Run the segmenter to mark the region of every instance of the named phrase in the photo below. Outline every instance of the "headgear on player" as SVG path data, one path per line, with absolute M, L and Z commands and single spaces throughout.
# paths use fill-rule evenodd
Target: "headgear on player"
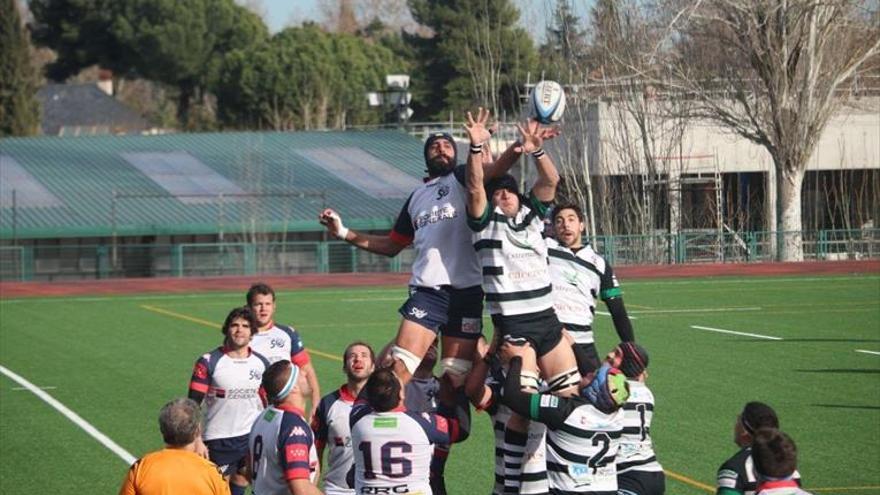
M 581 389 L 581 395 L 602 412 L 608 414 L 612 413 L 621 407 L 627 400 L 629 396 L 629 387 L 626 381 L 626 377 L 619 369 L 611 367 L 607 362 L 597 370 L 593 379 L 590 383 Z
M 437 132 L 429 136 L 425 142 L 423 151 L 427 169 L 430 177 L 445 176 L 453 171 L 457 163 L 457 148 L 453 136 L 448 133 L 442 132 Z M 436 157 L 433 159 L 429 159 L 429 150 L 434 143 L 439 140 L 447 140 L 453 149 L 453 154 L 450 163 Z

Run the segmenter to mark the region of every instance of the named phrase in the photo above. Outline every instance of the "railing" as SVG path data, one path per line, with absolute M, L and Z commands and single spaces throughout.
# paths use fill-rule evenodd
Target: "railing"
M 326 242 L 226 243 L 150 244 L 121 244 L 114 248 L 108 245 L 52 246 L 0 246 L 0 281 L 97 279 L 143 277 L 191 277 L 200 276 L 319 273 L 409 272 L 413 261 L 413 250 L 405 250 L 393 259 L 369 253 L 339 241 Z M 773 232 L 745 232 L 741 233 L 691 232 L 676 234 L 601 236 L 593 243 L 612 265 L 748 262 L 773 261 L 772 245 L 787 236 L 801 235 L 805 260 L 834 260 L 880 258 L 880 229 L 858 230 L 827 230 L 783 233 L 780 237 Z

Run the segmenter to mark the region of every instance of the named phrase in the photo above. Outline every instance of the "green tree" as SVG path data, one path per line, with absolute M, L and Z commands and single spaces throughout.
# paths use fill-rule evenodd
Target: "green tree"
M 39 123 L 39 105 L 35 97 L 36 89 L 36 73 L 30 61 L 30 44 L 22 25 L 16 0 L 0 0 L 0 63 L 0 136 L 21 136 L 35 134 Z
M 119 74 L 144 77 L 176 88 L 178 122 L 186 128 L 190 122 L 190 106 L 203 100 L 218 79 L 223 56 L 232 50 L 245 48 L 268 38 L 267 29 L 257 15 L 229 0 L 33 0 L 31 4 L 35 18 L 34 33 L 39 43 L 57 51 L 59 59 L 49 67 L 48 74 L 53 79 L 62 80 L 87 66 L 98 64 Z
M 557 0 L 551 25 L 547 26 L 546 41 L 540 49 L 542 63 L 540 68 L 546 79 L 555 80 L 563 84 L 579 83 L 583 78 L 583 74 L 587 69 L 587 56 L 588 50 L 586 29 L 580 29 L 581 20 L 574 12 L 570 0 Z
M 434 117 L 443 117 L 446 110 L 460 111 L 477 105 L 490 106 L 496 113 L 519 110 L 518 94 L 528 72 L 536 67 L 535 49 L 528 33 L 516 25 L 520 14 L 510 0 L 408 0 L 415 20 L 433 31 L 434 35 L 428 39 L 411 35 L 407 37 L 417 52 L 420 65 L 415 72 L 419 89 L 418 109 Z
M 376 121 L 379 116 L 367 106 L 366 92 L 382 88 L 385 73 L 401 69 L 401 63 L 390 49 L 352 35 L 328 33 L 315 24 L 308 23 L 300 27 L 288 28 L 278 33 L 267 42 L 244 50 L 233 51 L 226 58 L 217 87 L 219 114 L 222 124 L 231 128 L 252 127 L 282 130 L 342 127 Z

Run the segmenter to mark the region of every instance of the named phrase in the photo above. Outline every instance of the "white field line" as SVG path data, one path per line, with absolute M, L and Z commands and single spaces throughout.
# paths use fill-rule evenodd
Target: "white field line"
M 782 338 L 778 337 L 764 335 L 751 333 L 741 332 L 710 327 L 699 326 L 695 325 L 690 325 L 691 328 L 715 332 L 729 334 L 759 338 L 771 340 L 783 340 Z
M 880 355 L 880 352 L 867 350 L 858 349 L 854 351 L 856 352 L 875 355 Z
M 702 313 L 725 312 L 756 311 L 762 311 L 762 307 L 724 307 L 720 308 L 707 308 L 701 309 L 697 308 L 681 309 L 659 310 L 635 310 L 628 313 L 633 314 L 664 314 L 687 313 Z
M 596 311 L 596 315 L 597 314 L 605 316 L 611 316 L 611 314 L 606 312 L 600 311 Z M 634 317 L 630 311 L 627 315 L 629 319 L 633 320 L 637 320 L 639 318 L 635 316 Z
M 126 462 L 127 466 L 133 464 L 137 459 L 131 454 L 74 412 L 65 406 L 50 395 L 39 388 L 22 377 L 1 365 L 0 366 L 0 372 L 27 389 L 58 411 L 91 436 Z
M 11 390 L 14 391 L 25 391 L 30 389 L 23 387 L 22 387 L 12 387 Z M 39 387 L 42 390 L 52 390 L 58 388 L 55 386 L 43 386 Z

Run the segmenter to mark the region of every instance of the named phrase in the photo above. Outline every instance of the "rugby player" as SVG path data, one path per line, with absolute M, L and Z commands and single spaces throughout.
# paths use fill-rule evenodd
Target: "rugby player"
M 244 474 L 245 462 L 247 454 L 247 438 L 251 425 L 265 405 L 260 395 L 261 376 L 270 363 L 265 357 L 250 349 L 249 344 L 258 327 L 251 311 L 247 306 L 230 310 L 222 328 L 224 339 L 222 346 L 201 356 L 195 363 L 189 387 L 188 397 L 206 408 L 203 439 L 211 459 L 229 479 L 231 494 L 244 495 L 248 482 Z
M 558 318 L 574 341 L 573 348 L 581 376 L 595 370 L 600 364 L 599 355 L 595 347 L 592 328 L 598 298 L 605 302 L 621 342 L 634 341 L 634 333 L 624 305 L 621 289 L 611 267 L 603 257 L 596 253 L 590 244 L 583 242 L 584 216 L 580 207 L 572 203 L 557 205 L 552 214 L 555 238 L 546 238 L 553 290 L 553 303 Z
M 270 405 L 253 424 L 248 436 L 248 467 L 255 495 L 318 495 L 322 493 L 315 485 L 319 475 L 318 458 L 312 431 L 303 415 L 303 409 L 308 392 L 308 383 L 296 365 L 286 360 L 280 360 L 270 366 L 263 375 L 262 380 Z
M 665 491 L 665 477 L 662 467 L 656 459 L 650 432 L 654 409 L 654 396 L 645 383 L 649 358 L 646 349 L 633 342 L 622 342 L 608 355 L 608 361 L 611 366 L 620 369 L 626 377 L 629 388 L 629 397 L 623 408 L 623 432 L 616 461 L 617 465 L 618 495 L 663 495 Z
M 793 440 L 786 434 L 778 430 L 770 428 L 758 430 L 755 434 L 752 444 L 752 456 L 758 478 L 756 495 L 811 495 L 799 487 L 799 480 L 794 479 L 797 463 L 797 449 Z
M 400 493 L 417 493 L 432 495 L 430 483 L 430 467 L 435 445 L 455 443 L 466 439 L 468 431 L 461 426 L 468 422 L 464 415 L 467 408 L 455 407 L 455 398 L 441 388 L 440 402 L 437 413 L 418 413 L 406 410 L 404 387 L 390 368 L 380 368 L 371 375 L 364 388 L 365 403 L 356 403 L 350 417 L 352 441 L 355 457 L 354 483 L 357 494 Z
M 717 486 L 716 495 L 754 495 L 757 487 L 757 478 L 751 453 L 751 446 L 753 438 L 757 430 L 766 428 L 779 429 L 779 422 L 776 412 L 767 404 L 754 401 L 746 404 L 741 413 L 737 416 L 734 426 L 734 442 L 741 448 L 736 454 L 722 464 L 717 473 Z M 800 475 L 795 471 L 793 478 L 799 482 Z
M 311 417 L 321 398 L 320 390 L 317 378 L 308 353 L 297 331 L 289 326 L 278 324 L 273 320 L 276 310 L 276 295 L 271 286 L 263 283 L 257 283 L 250 287 L 246 296 L 247 303 L 255 317 L 259 328 L 252 341 L 251 347 L 269 360 L 270 364 L 282 359 L 289 360 L 297 365 L 309 383 L 311 408 L 307 417 Z
M 434 133 L 425 140 L 424 155 L 428 177 L 407 199 L 390 233 L 386 235 L 375 235 L 358 232 L 345 227 L 339 214 L 331 208 L 323 210 L 318 218 L 330 234 L 361 249 L 386 256 L 395 256 L 410 244 L 416 250 L 409 287 L 409 297 L 399 309 L 402 319 L 391 351 L 396 375 L 406 384 L 436 337 L 441 336 L 441 375 L 450 374 L 453 383 L 461 384 L 470 368 L 476 341 L 482 331 L 482 304 L 481 271 L 473 249 L 465 215 L 464 166 L 457 166 L 457 150 L 453 137 L 446 133 Z M 520 155 L 520 148 L 512 144 L 495 162 L 483 164 L 486 180 L 504 174 Z
M 468 224 L 474 232 L 474 246 L 481 264 L 486 302 L 496 333 L 506 341 L 532 344 L 524 349 L 537 354 L 537 366 L 523 367 L 522 385 L 531 391 L 537 391 L 539 370 L 551 393 L 564 396 L 575 394 L 580 377 L 571 344 L 563 338 L 562 327 L 554 311 L 546 245 L 543 236 L 543 220 L 550 202 L 554 199 L 559 177 L 552 161 L 541 146 L 544 140 L 556 136 L 554 131 L 541 128 L 536 121 L 529 121 L 525 127 L 518 125 L 523 150 L 533 155 L 539 176 L 526 199 L 520 196 L 516 180 L 509 174 L 484 184 L 480 163 L 483 146 L 489 135 L 485 127 L 489 112 L 481 107 L 475 119 L 469 112 L 467 129 L 471 144 L 467 170 Z M 528 422 L 518 415 L 510 415 L 505 432 L 505 482 L 507 491 L 520 491 L 518 472 L 528 439 Z
M 324 490 L 327 495 L 355 494 L 354 487 L 347 482 L 347 475 L 354 462 L 349 421 L 350 412 L 354 403 L 374 369 L 374 351 L 368 344 L 358 341 L 348 345 L 344 352 L 343 370 L 347 378 L 346 382 L 337 390 L 325 396 L 320 402 L 312 422 L 318 458 L 322 460 L 325 447 L 329 450 L 324 479 Z
M 623 412 L 621 408 L 628 398 L 628 386 L 624 374 L 606 363 L 583 385 L 576 397 L 561 397 L 545 393 L 535 394 L 523 392 L 518 376 L 522 367 L 524 358 L 528 359 L 529 353 L 522 347 L 505 343 L 501 348 L 502 356 L 510 361 L 501 401 L 514 412 L 547 425 L 546 459 L 549 493 L 553 495 L 573 494 L 618 495 L 616 458 L 623 429 Z

